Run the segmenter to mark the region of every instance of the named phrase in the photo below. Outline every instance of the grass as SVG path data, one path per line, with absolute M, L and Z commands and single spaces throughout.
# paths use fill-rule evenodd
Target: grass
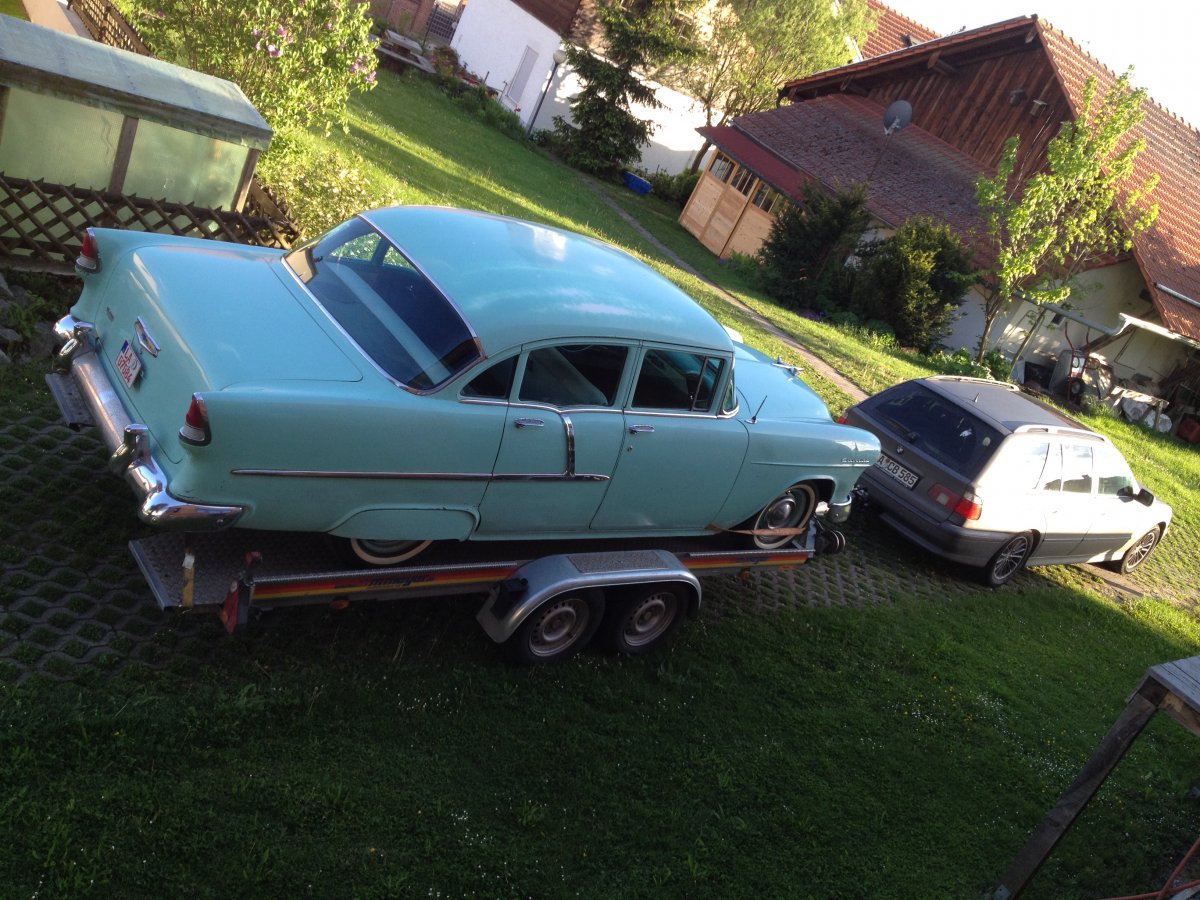
M 0 0 L 0 14 L 11 16 L 20 19 L 28 21 L 28 16 L 21 0 Z
M 393 897 L 397 896 L 954 898 L 983 896 L 1094 749 L 1149 665 L 1200 653 L 1200 627 L 1188 608 L 1200 571 L 1195 555 L 1200 467 L 1195 450 L 1108 419 L 1097 420 L 1176 510 L 1178 528 L 1137 581 L 1153 595 L 1118 605 L 1098 594 L 1088 569 L 1062 566 L 995 591 L 964 589 L 951 600 L 914 581 L 863 607 L 820 607 L 802 593 L 768 604 L 761 582 L 711 581 L 706 610 L 653 658 L 626 661 L 591 653 L 556 669 L 511 669 L 476 627 L 472 598 L 279 612 L 246 634 L 227 639 L 213 618 L 144 616 L 145 593 L 123 547 L 136 531 L 125 486 L 101 473 L 103 454 L 87 442 L 46 441 L 53 414 L 35 367 L 0 371 L 0 685 L 0 896 Z M 656 250 L 574 173 L 473 121 L 425 83 L 384 77 L 382 88 L 357 102 L 347 143 L 374 161 L 371 177 L 409 202 L 449 203 L 526 216 L 606 237 L 650 259 Z M 1200 809 L 1188 793 L 1195 773 L 1195 737 L 1158 716 L 1033 883 L 1028 898 L 1091 897 L 1155 889 L 1200 830 Z M 905 359 L 874 350 L 831 328 L 782 314 L 681 236 L 668 211 L 602 186 L 691 265 L 776 321 L 860 383 L 905 377 Z M 780 342 L 687 272 L 656 258 L 658 266 L 769 353 Z M 96 483 L 55 475 L 55 466 L 85 463 L 94 455 Z M 877 529 L 856 524 L 855 539 L 884 540 Z M 47 675 L 21 680 L 20 669 L 41 664 Z M 795 583 L 824 575 L 818 560 Z M 80 615 L 74 627 L 55 608 Z

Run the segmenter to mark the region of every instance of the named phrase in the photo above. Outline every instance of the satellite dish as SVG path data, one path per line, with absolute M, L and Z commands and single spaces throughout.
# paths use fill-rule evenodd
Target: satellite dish
M 911 122 L 912 114 L 911 104 L 904 100 L 896 100 L 889 105 L 884 114 L 883 121 L 885 129 L 885 135 L 890 136 L 895 132 L 905 127 Z

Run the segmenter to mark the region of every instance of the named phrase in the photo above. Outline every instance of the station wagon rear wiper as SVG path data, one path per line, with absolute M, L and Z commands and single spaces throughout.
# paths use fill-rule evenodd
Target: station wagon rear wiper
M 919 441 L 920 437 L 919 432 L 910 429 L 902 423 L 890 416 L 883 415 L 882 418 L 884 422 L 903 435 L 906 441 L 910 443 L 915 443 Z

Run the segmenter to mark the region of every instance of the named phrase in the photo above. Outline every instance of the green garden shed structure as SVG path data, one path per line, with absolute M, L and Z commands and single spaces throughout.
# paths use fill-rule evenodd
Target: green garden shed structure
M 268 148 L 272 135 L 270 127 L 237 85 L 225 80 L 10 17 L 0 15 L 0 172 L 7 176 L 209 208 L 242 209 L 260 153 Z

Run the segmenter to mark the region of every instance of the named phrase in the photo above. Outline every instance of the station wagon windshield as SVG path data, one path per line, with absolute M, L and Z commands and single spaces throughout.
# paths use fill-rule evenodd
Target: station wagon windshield
M 477 342 L 455 307 L 422 275 L 398 249 L 362 219 L 354 219 L 335 228 L 314 243 L 300 247 L 284 257 L 288 265 L 325 310 L 373 363 L 402 386 L 421 391 L 437 387 L 481 358 Z

